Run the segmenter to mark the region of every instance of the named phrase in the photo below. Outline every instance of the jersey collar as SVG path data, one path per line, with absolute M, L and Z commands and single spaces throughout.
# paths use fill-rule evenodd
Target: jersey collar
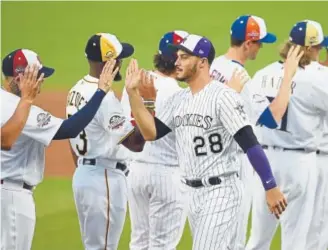
M 99 79 L 91 76 L 89 74 L 85 76 L 84 79 L 86 82 L 93 83 L 98 83 Z

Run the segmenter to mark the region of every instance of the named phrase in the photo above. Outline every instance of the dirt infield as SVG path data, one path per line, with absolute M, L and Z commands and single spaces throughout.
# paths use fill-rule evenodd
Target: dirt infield
M 72 176 L 75 168 L 71 154 L 68 140 L 61 141 L 53 141 L 47 149 L 46 152 L 46 163 L 45 176 L 61 176 L 68 177 Z M 49 92 L 43 91 L 38 97 L 35 104 L 40 107 L 54 115 L 61 118 L 65 118 L 65 112 L 67 93 L 66 91 L 53 91 Z M 116 97 L 120 98 L 120 94 L 116 93 Z

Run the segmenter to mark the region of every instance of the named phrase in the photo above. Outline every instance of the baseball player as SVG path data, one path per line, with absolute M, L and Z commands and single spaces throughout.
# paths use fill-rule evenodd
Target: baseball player
M 37 79 L 38 73 L 38 67 L 35 65 L 31 66 L 27 66 L 25 69 L 24 74 L 19 74 L 20 82 L 19 87 L 21 94 L 21 98 L 12 117 L 1 127 L 1 150 L 10 150 L 13 145 L 19 136 L 26 123 L 32 104 L 39 90 L 40 85 L 43 81 L 43 73 Z
M 222 83 L 228 83 L 232 76 L 235 70 L 244 72 L 248 75 L 244 66 L 247 60 L 254 60 L 262 46 L 263 43 L 273 43 L 277 40 L 275 35 L 267 32 L 266 22 L 261 17 L 248 15 L 244 15 L 237 18 L 232 24 L 230 34 L 230 47 L 226 53 L 214 59 L 210 69 L 211 78 Z M 244 154 L 240 148 L 241 165 L 240 174 L 240 178 L 243 183 L 244 193 L 238 223 L 237 235 L 232 239 L 235 243 L 235 249 L 244 249 L 246 241 L 246 237 L 248 221 L 248 217 L 251 206 L 251 184 L 253 172 L 249 162 L 245 154 Z M 240 91 L 245 103 L 245 110 L 250 118 L 252 118 L 251 106 L 250 102 L 251 96 L 244 96 L 249 92 L 238 88 L 244 86 L 230 86 L 238 92 Z M 270 109 L 274 110 L 277 105 L 277 102 L 270 104 Z
M 328 67 L 328 47 L 325 47 L 326 51 L 326 60 L 320 63 L 323 65 Z
M 182 194 L 181 196 L 178 162 L 176 151 L 174 144 L 174 136 L 171 134 L 155 142 L 147 142 L 142 153 L 131 154 L 132 161 L 129 165 L 130 172 L 128 178 L 128 192 L 129 210 L 131 222 L 131 235 L 130 250 L 153 249 L 151 250 L 162 249 L 171 250 L 176 248 L 182 234 L 185 222 L 184 204 Z M 168 45 L 181 43 L 188 33 L 184 31 L 175 31 L 164 34 L 159 43 L 159 51 L 154 57 L 154 64 L 155 70 L 148 73 L 154 78 L 154 82 L 156 90 L 155 114 L 159 108 L 168 98 L 181 89 L 175 79 L 175 66 L 176 54 L 172 52 Z M 121 100 L 126 115 L 131 116 L 131 110 L 127 93 L 125 89 Z M 153 105 L 154 99 L 144 96 L 143 91 L 139 89 L 140 92 L 148 106 Z
M 141 151 L 144 143 L 128 119 L 124 116 L 122 107 L 114 92 L 110 91 L 106 96 L 94 118 L 86 128 L 75 138 L 70 140 L 70 144 L 77 163 L 77 167 L 74 173 L 72 185 L 84 248 L 88 250 L 99 249 L 113 250 L 117 249 L 120 237 L 124 224 L 126 212 L 127 198 L 126 176 L 128 172 L 125 162 L 124 151 L 117 145 L 122 136 L 127 135 L 121 143 L 132 151 Z M 117 69 L 121 67 L 122 59 L 131 56 L 135 50 L 131 44 L 120 42 L 116 36 L 108 33 L 99 33 L 90 37 L 85 48 L 85 52 L 89 65 L 89 73 L 75 84 L 68 94 L 66 110 L 67 116 L 73 115 L 89 102 L 97 87 L 98 82 L 101 76 L 100 74 L 107 60 L 115 59 L 117 63 Z M 122 76 L 118 73 L 114 80 L 120 80 Z
M 114 61 L 110 61 L 104 69 L 101 79 L 98 85 L 98 89 L 86 106 L 73 116 L 68 119 L 63 120 L 53 116 L 49 113 L 36 106 L 32 105 L 25 125 L 20 135 L 9 151 L 1 151 L 1 249 L 27 250 L 31 248 L 35 225 L 35 205 L 33 197 L 33 188 L 42 181 L 45 164 L 45 148 L 49 145 L 52 140 L 60 140 L 76 137 L 93 118 L 102 100 L 109 90 L 113 75 Z M 3 59 L 2 66 L 2 71 L 4 76 L 3 87 L 1 90 L 1 102 L 6 105 L 1 105 L 1 127 L 12 117 L 20 100 L 20 96 L 19 83 L 20 79 L 19 74 L 23 72 L 28 65 L 36 64 L 38 68 L 39 73 L 47 77 L 53 75 L 54 69 L 42 65 L 37 54 L 31 50 L 23 49 L 18 49 L 9 54 Z
M 317 152 L 317 184 L 315 192 L 315 197 L 313 209 L 313 213 L 311 223 L 308 232 L 306 249 L 311 249 L 326 250 L 328 247 L 328 241 L 327 237 L 328 233 L 328 201 L 327 197 L 326 192 L 328 188 L 328 170 L 327 166 L 328 162 L 328 121 L 324 120 L 320 128 L 317 139 L 319 143 Z M 325 71 L 324 81 L 327 85 L 328 73 L 328 68 L 317 63 L 313 63 L 309 66 L 319 71 Z
M 263 126 L 257 129 L 261 134 L 260 141 L 270 160 L 274 174 L 277 178 L 277 182 L 286 196 L 289 204 L 284 214 L 280 220 L 282 236 L 282 250 L 289 249 L 308 250 L 306 243 L 307 236 L 313 211 L 314 199 L 313 191 L 316 186 L 316 163 L 317 135 L 323 119 L 327 119 L 328 102 L 328 89 L 323 72 L 316 69 L 312 65 L 317 63 L 319 53 L 322 45 L 327 44 L 328 40 L 324 38 L 321 25 L 314 21 L 301 21 L 294 25 L 289 35 L 290 39 L 285 44 L 280 53 L 281 57 L 285 60 L 290 47 L 298 44 L 304 52 L 300 60 L 300 64 L 292 83 L 290 90 L 291 94 L 287 109 L 281 121 L 276 129 L 269 129 Z M 257 188 L 253 193 L 252 226 L 251 234 L 246 249 L 269 249 L 271 241 L 279 222 L 272 216 L 267 211 L 263 192 Z M 282 60 L 271 64 L 256 73 L 251 83 L 251 87 L 256 94 L 256 90 L 271 100 L 276 96 L 282 80 L 282 72 L 286 65 Z M 260 127 L 261 121 L 260 117 L 258 124 Z
M 196 35 L 190 35 L 179 45 L 174 45 L 178 50 L 176 63 L 177 79 L 188 83 L 189 87 L 173 95 L 166 103 L 155 118 L 148 113 L 142 102 L 137 90 L 138 83 L 152 84 L 151 79 L 146 78 L 143 71 L 138 71 L 137 63 L 133 60 L 128 70 L 126 85 L 132 111 L 137 124 L 146 140 L 156 140 L 171 132 L 175 134 L 176 147 L 179 161 L 179 165 L 183 173 L 183 181 L 188 187 L 188 218 L 190 222 L 193 238 L 193 249 L 228 249 L 235 227 L 242 194 L 241 183 L 237 175 L 239 164 L 237 153 L 237 143 L 248 156 L 251 163 L 260 176 L 267 195 L 268 207 L 278 218 L 288 204 L 276 185 L 266 157 L 253 132 L 243 107 L 243 102 L 237 93 L 229 87 L 211 80 L 209 70 L 215 55 L 215 49 L 207 38 Z M 290 71 L 296 71 L 295 61 L 297 61 L 295 50 L 289 58 Z M 243 76 L 234 74 L 231 81 L 242 81 Z M 290 81 L 287 74 L 284 81 Z

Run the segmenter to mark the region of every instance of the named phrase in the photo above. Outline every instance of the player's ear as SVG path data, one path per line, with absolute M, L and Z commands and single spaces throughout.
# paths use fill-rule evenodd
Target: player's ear
M 208 58 L 201 58 L 200 61 L 200 68 L 204 68 L 208 60 L 206 59 Z

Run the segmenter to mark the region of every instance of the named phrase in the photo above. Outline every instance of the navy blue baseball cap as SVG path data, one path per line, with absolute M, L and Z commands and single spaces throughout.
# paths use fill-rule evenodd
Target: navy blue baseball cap
M 163 55 L 167 57 L 171 57 L 175 58 L 176 57 L 175 52 L 169 45 L 172 44 L 179 44 L 189 35 L 188 32 L 179 30 L 175 30 L 177 31 L 173 31 L 165 33 L 161 39 L 159 43 L 159 48 L 158 50 L 159 54 Z
M 44 77 L 48 77 L 52 75 L 54 73 L 55 69 L 53 68 L 47 67 L 43 65 L 42 64 L 38 55 L 34 51 L 27 49 L 18 49 L 10 53 L 3 59 L 2 64 L 2 71 L 5 76 L 9 76 L 14 77 L 18 76 L 20 73 L 24 73 L 25 69 L 28 65 L 32 66 L 34 64 L 38 66 L 39 70 L 38 74 L 41 75 L 43 72 L 44 76 Z
M 242 41 L 257 41 L 263 43 L 274 43 L 277 39 L 275 35 L 267 32 L 267 27 L 265 21 L 261 18 L 257 16 L 249 15 L 245 15 L 238 17 L 233 23 L 231 27 L 231 37 L 237 40 Z
M 175 48 L 175 50 L 181 50 L 186 52 L 189 54 L 202 58 L 207 58 L 210 64 L 213 62 L 215 55 L 215 49 L 210 40 L 205 37 L 193 34 L 189 34 L 180 44 L 170 44 L 170 48 L 171 47 Z
M 328 46 L 328 37 L 325 37 L 323 31 L 321 24 L 315 21 L 309 20 L 305 20 L 295 24 L 290 32 L 289 41 L 295 44 L 302 46 L 315 46 L 320 45 L 327 48 Z

